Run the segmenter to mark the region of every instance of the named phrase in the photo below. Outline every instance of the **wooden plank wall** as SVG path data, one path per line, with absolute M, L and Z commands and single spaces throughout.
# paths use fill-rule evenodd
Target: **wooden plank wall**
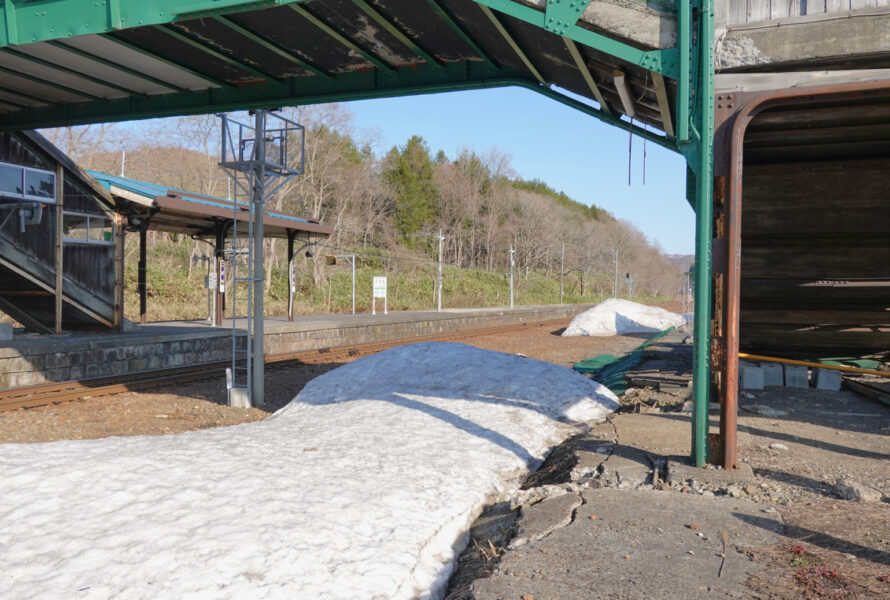
M 890 7 L 890 0 L 724 0 L 728 2 L 727 21 L 728 26 L 777 20 L 816 14 L 844 12 L 861 9 L 884 7 Z
M 867 350 L 886 350 L 890 345 L 890 209 L 886 192 L 890 158 L 802 163 L 759 164 L 746 166 L 743 182 L 740 346 L 744 349 L 772 353 L 811 351 L 814 355 L 847 350 L 857 354 Z

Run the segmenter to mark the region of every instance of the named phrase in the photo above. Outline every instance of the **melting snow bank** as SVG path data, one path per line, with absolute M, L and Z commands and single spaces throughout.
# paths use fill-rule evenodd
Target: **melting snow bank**
M 633 333 L 656 333 L 674 327 L 683 325 L 686 321 L 683 315 L 673 313 L 662 308 L 647 306 L 627 300 L 614 298 L 605 301 L 576 316 L 562 334 L 564 336 L 609 336 Z
M 473 520 L 492 497 L 509 494 L 526 468 L 538 466 L 548 451 L 572 432 L 562 421 L 598 420 L 619 406 L 608 389 L 565 367 L 452 343 L 426 343 L 394 349 L 342 366 L 311 381 L 292 403 L 264 422 L 169 436 L 0 445 L 0 596 L 20 599 L 39 598 L 341 599 L 345 600 L 431 598 L 441 595 Z

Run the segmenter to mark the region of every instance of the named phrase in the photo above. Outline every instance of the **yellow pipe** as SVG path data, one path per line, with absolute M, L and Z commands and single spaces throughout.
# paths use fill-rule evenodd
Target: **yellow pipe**
M 831 365 L 819 363 L 798 360 L 750 354 L 739 352 L 737 357 L 754 360 L 804 366 L 862 374 L 870 374 L 886 378 L 890 378 L 890 372 L 839 365 Z

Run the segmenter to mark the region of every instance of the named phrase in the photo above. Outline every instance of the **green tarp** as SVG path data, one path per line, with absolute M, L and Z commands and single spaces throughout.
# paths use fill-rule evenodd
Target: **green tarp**
M 575 370 L 606 386 L 614 393 L 620 396 L 626 391 L 626 381 L 625 376 L 628 370 L 637 365 L 642 360 L 645 349 L 654 342 L 676 329 L 672 328 L 657 334 L 626 354 L 619 356 L 607 354 L 586 359 L 572 366 Z

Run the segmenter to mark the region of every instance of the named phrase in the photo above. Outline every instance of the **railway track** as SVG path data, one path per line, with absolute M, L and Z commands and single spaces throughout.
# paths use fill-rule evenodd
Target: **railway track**
M 231 365 L 231 360 L 175 368 L 138 372 L 119 376 L 59 382 L 5 390 L 0 393 L 0 412 L 35 407 L 133 391 L 140 391 L 224 375 L 225 368 Z M 273 368 L 297 364 L 310 364 L 325 363 L 372 354 L 393 347 L 427 341 L 453 341 L 516 331 L 537 326 L 550 326 L 557 327 L 567 325 L 569 318 L 511 325 L 507 325 L 375 342 L 272 355 L 267 355 L 265 363 Z

